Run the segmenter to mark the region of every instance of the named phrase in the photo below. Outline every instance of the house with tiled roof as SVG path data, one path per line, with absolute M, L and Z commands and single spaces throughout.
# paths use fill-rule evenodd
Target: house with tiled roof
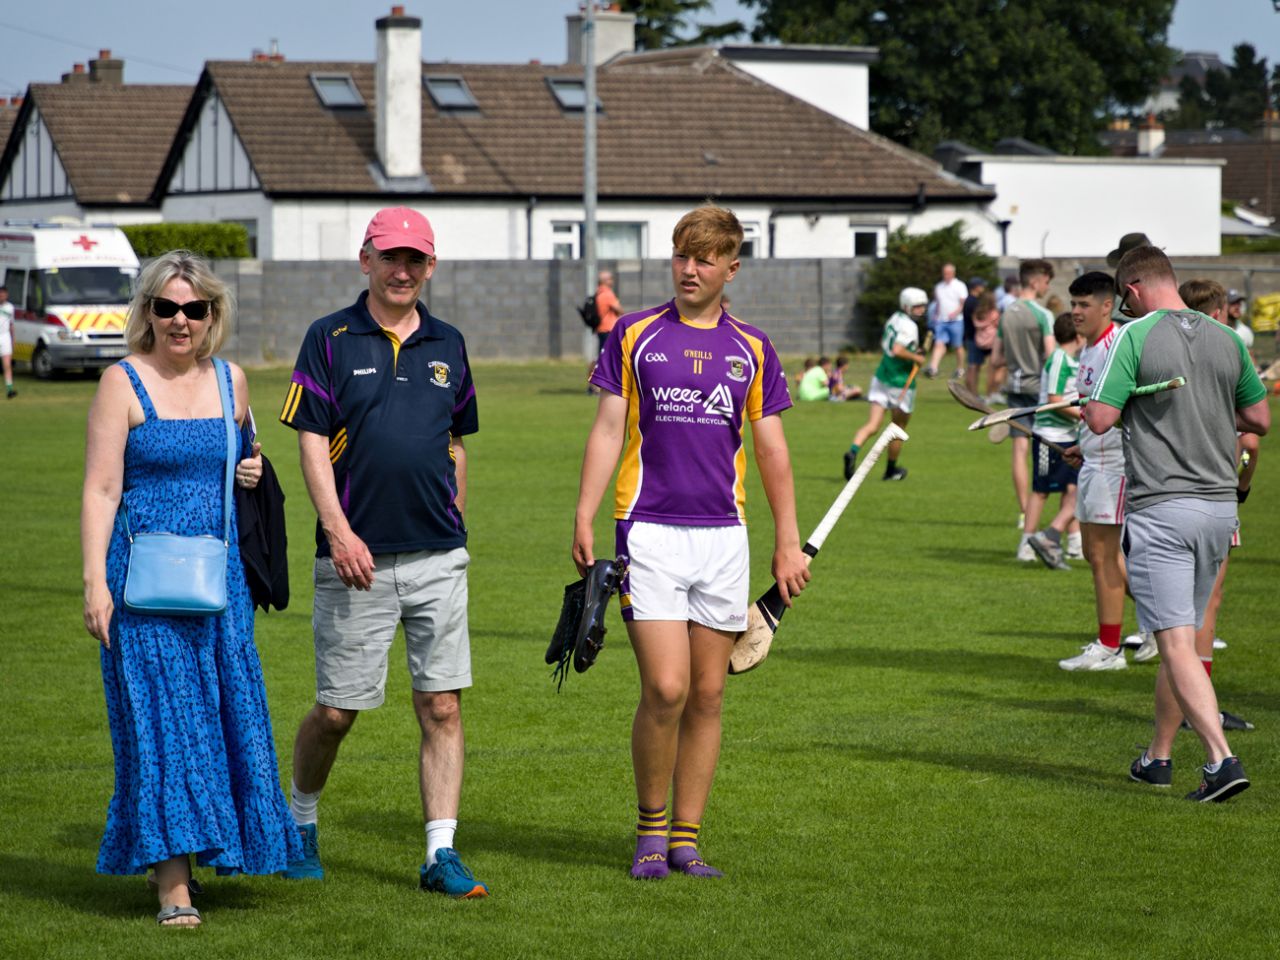
M 117 222 L 156 222 L 162 217 L 155 198 L 157 178 L 193 89 L 187 85 L 124 84 L 124 63 L 103 49 L 86 71 L 80 63 L 57 84 L 31 84 L 0 144 L 0 217 L 44 220 L 59 217 Z
M 1189 158 L 1213 158 L 1225 162 L 1222 177 L 1222 198 L 1280 220 L 1280 118 L 1270 115 L 1264 119 L 1260 136 L 1253 138 L 1241 138 L 1215 143 L 1169 144 L 1164 151 L 1165 156 Z
M 270 259 L 350 259 L 373 211 L 389 204 L 408 203 L 426 212 L 435 226 L 442 255 L 452 259 L 576 259 L 581 249 L 584 73 L 582 65 L 423 63 L 419 57 L 421 21 L 398 10 L 377 21 L 377 62 L 210 62 L 205 66 L 157 181 L 155 196 L 166 220 L 238 220 L 252 231 L 260 256 Z M 877 254 L 891 230 L 903 224 L 921 232 L 962 219 L 988 240 L 996 229 L 983 210 L 993 197 L 991 189 L 949 175 L 939 165 L 765 81 L 714 50 L 670 59 L 626 55 L 625 47 L 597 70 L 598 248 L 604 258 L 667 257 L 671 227 L 686 209 L 710 197 L 733 207 L 748 230 L 747 255 L 774 257 L 843 257 Z

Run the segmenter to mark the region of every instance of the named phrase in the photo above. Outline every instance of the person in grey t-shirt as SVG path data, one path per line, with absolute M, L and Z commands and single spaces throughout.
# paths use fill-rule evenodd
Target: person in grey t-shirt
M 1205 746 L 1207 757 L 1201 784 L 1187 799 L 1220 802 L 1250 786 L 1242 764 L 1231 752 L 1222 728 L 1215 691 L 1193 648 L 1196 628 L 1201 625 L 1212 586 L 1236 526 L 1235 431 L 1265 434 L 1271 425 L 1266 393 L 1237 333 L 1188 307 L 1180 299 L 1173 267 L 1160 249 L 1143 245 L 1123 255 L 1115 276 L 1121 310 L 1139 318 L 1122 329 L 1082 416 L 1090 430 L 1099 435 L 1119 422 L 1123 425 L 1127 457 L 1126 515 L 1122 540 L 1128 559 L 1130 587 L 1142 629 L 1154 631 L 1161 658 L 1155 696 L 1156 727 L 1150 746 L 1130 767 L 1131 779 L 1158 786 L 1172 785 L 1171 743 L 1185 715 Z M 1186 375 L 1188 384 L 1181 389 L 1134 397 L 1136 387 L 1166 380 Z

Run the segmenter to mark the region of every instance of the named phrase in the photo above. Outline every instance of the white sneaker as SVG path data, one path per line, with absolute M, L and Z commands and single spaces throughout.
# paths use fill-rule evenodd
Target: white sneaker
M 1159 652 L 1154 633 L 1150 632 L 1141 632 L 1137 635 L 1141 637 L 1142 642 L 1135 651 L 1133 656 L 1134 662 L 1141 663 L 1149 661 L 1157 657 Z
M 1122 648 L 1133 649 L 1140 647 L 1143 643 L 1145 634 L 1141 633 L 1136 633 L 1128 635 L 1123 639 L 1121 644 Z
M 1065 554 L 1066 559 L 1073 560 L 1084 560 L 1084 555 L 1081 547 L 1077 547 L 1073 548 L 1069 546 Z
M 1127 668 L 1127 662 L 1121 649 L 1110 649 L 1096 640 L 1082 648 L 1082 653 L 1074 657 L 1059 661 L 1060 668 L 1069 671 L 1097 671 L 1122 670 Z
M 1021 562 L 1033 562 L 1037 560 L 1037 557 L 1028 541 L 1023 541 L 1018 548 L 1016 555 L 1016 559 Z
M 1227 642 L 1221 639 L 1222 638 L 1215 637 L 1212 645 L 1214 650 L 1221 650 L 1227 648 Z

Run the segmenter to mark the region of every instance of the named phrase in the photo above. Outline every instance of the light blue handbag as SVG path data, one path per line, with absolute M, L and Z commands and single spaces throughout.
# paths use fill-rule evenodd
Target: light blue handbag
M 130 530 L 127 509 L 124 516 L 130 549 L 123 599 L 126 609 L 135 614 L 174 616 L 209 616 L 221 614 L 226 609 L 227 595 L 226 585 L 236 445 L 236 429 L 233 404 L 228 393 L 224 362 L 216 358 L 213 362 L 219 389 L 227 439 L 224 502 L 224 533 L 221 539 L 210 535 L 182 536 L 166 532 L 134 533 Z

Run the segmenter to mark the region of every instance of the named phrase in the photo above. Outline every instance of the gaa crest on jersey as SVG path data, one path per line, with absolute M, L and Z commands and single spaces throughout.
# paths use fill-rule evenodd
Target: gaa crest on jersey
M 726 358 L 729 367 L 727 375 L 730 379 L 736 382 L 744 382 L 747 378 L 747 363 L 744 358 L 736 356 L 730 356 Z
M 447 387 L 451 386 L 450 379 L 450 366 L 446 363 L 442 361 L 431 361 L 429 365 L 432 372 L 431 382 L 435 385 L 441 387 Z

